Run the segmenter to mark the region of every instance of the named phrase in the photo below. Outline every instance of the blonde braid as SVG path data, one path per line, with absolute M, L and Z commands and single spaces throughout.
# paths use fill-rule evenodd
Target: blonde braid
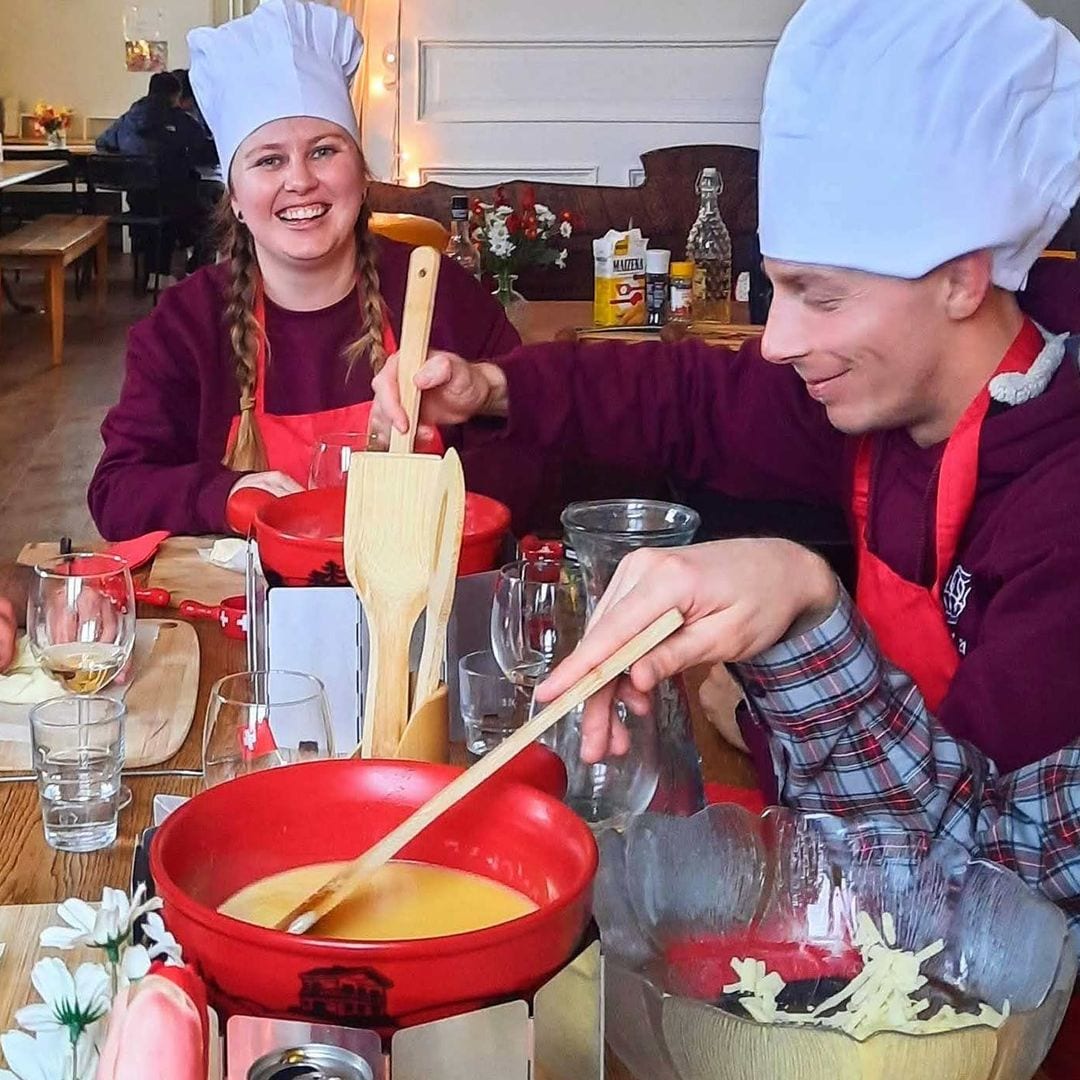
M 368 352 L 372 374 L 378 374 L 388 357 L 383 344 L 383 310 L 374 239 L 368 227 L 371 212 L 366 202 L 362 208 L 356 224 L 356 257 L 359 286 L 362 292 L 364 320 L 361 336 L 346 347 L 344 354 L 347 364 L 347 377 L 351 374 L 356 363 Z
M 227 196 L 219 208 L 219 222 L 222 226 L 223 248 L 229 250 L 230 274 L 224 318 L 228 328 L 236 366 L 236 376 L 240 389 L 240 421 L 236 440 L 222 461 L 227 467 L 239 471 L 264 471 L 267 467 L 267 458 L 260 431 L 254 417 L 256 372 L 258 341 L 261 331 L 254 314 L 254 305 L 258 279 L 258 270 L 253 241 L 249 230 L 235 217 Z

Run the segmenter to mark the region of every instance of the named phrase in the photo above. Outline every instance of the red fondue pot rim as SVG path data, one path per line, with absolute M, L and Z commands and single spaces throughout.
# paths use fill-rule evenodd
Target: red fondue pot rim
M 344 501 L 345 489 L 314 489 L 291 493 L 269 501 L 255 513 L 255 528 L 264 527 L 280 538 L 312 545 L 325 546 L 340 549 L 343 545 L 343 538 L 314 537 L 307 535 L 298 535 L 282 524 L 270 519 L 287 514 L 297 502 L 312 503 L 318 506 L 324 503 L 330 503 L 332 494 L 340 493 L 342 508 L 342 526 L 344 530 Z
M 272 519 L 288 513 L 297 502 L 311 503 L 317 506 L 331 501 L 330 494 L 316 495 L 316 492 L 342 492 L 342 511 L 344 516 L 344 489 L 312 489 L 286 495 L 268 502 L 255 513 L 256 527 L 262 526 L 281 538 L 306 544 L 326 546 L 338 549 L 343 546 L 343 539 L 299 535 L 283 524 Z M 510 524 L 511 514 L 508 508 L 498 500 L 480 493 L 466 492 L 466 523 L 469 524 L 470 509 L 475 512 L 471 515 L 473 525 L 480 516 L 480 528 L 466 529 L 464 538 L 470 541 L 481 541 L 505 531 Z
M 591 887 L 599 865 L 599 853 L 592 834 L 582 820 L 560 801 L 526 783 L 493 781 L 504 793 L 519 789 L 547 804 L 555 818 L 552 825 L 559 833 L 574 828 L 590 838 L 589 856 L 583 877 L 555 901 L 537 907 L 536 911 L 490 927 L 441 936 L 410 939 L 387 939 L 369 942 L 305 935 L 294 935 L 235 919 L 188 896 L 162 867 L 162 851 L 192 811 L 196 799 L 210 799 L 227 786 L 259 781 L 260 777 L 296 769 L 324 769 L 329 765 L 363 765 L 345 758 L 327 761 L 303 763 L 241 777 L 201 792 L 173 812 L 158 829 L 150 848 L 150 866 L 156 892 L 168 904 L 182 910 L 189 918 L 212 931 L 223 929 L 216 920 L 225 920 L 230 934 L 251 944 L 310 955 L 312 951 L 338 957 L 343 949 L 359 958 L 374 960 L 389 953 L 400 959 L 420 959 L 433 952 L 443 957 L 448 952 L 469 952 L 526 934 L 534 925 L 549 920 L 552 914 L 579 902 L 582 890 Z M 445 776 L 447 783 L 463 770 L 455 766 L 373 759 L 373 765 L 422 767 L 424 772 Z

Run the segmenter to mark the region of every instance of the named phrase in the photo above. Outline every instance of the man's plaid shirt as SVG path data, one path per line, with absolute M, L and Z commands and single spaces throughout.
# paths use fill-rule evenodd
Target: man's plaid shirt
M 782 803 L 800 811 L 885 819 L 917 834 L 949 836 L 977 855 L 1008 866 L 1064 910 L 1080 949 L 1080 740 L 1035 763 L 1002 777 L 989 759 L 971 745 L 952 738 L 930 714 L 912 680 L 881 657 L 871 632 L 844 591 L 836 608 L 824 623 L 808 632 L 781 643 L 736 669 L 758 721 L 767 729 Z

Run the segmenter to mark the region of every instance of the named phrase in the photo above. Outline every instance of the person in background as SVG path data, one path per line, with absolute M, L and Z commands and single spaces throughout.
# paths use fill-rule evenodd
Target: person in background
M 210 219 L 209 208 L 201 195 L 197 166 L 207 163 L 206 136 L 192 116 L 179 107 L 182 91 L 181 82 L 172 73 L 162 72 L 151 76 L 148 94 L 137 101 L 95 141 L 99 151 L 154 158 L 158 172 L 158 189 L 136 188 L 127 193 L 128 204 L 135 213 L 153 215 L 161 211 L 167 219 L 157 252 L 149 252 L 148 272 L 171 274 L 173 253 L 177 247 L 194 248 L 202 262 L 208 261 L 207 251 Z M 152 234 L 147 233 L 141 242 L 148 245 L 152 242 Z
M 212 135 L 195 98 L 190 79 L 189 69 L 175 69 L 171 73 L 178 81 L 181 87 L 178 107 L 192 118 L 198 126 L 207 145 L 204 147 L 205 163 L 210 164 L 217 163 L 217 154 Z
M 25 626 L 28 594 L 32 575 L 31 568 L 13 563 L 0 566 L 0 674 L 6 670 L 14 658 L 18 629 Z
M 307 484 L 312 454 L 320 434 L 367 430 L 372 375 L 397 348 L 411 248 L 377 238 L 368 230 L 367 175 L 348 86 L 359 65 L 363 43 L 351 19 L 328 5 L 269 0 L 247 17 L 190 32 L 191 82 L 216 141 L 229 192 L 221 209 L 227 261 L 201 269 L 164 293 L 154 312 L 131 330 L 122 395 L 102 427 L 105 448 L 87 493 L 93 518 L 104 537 L 115 540 L 159 529 L 190 534 L 227 532 L 226 505 L 231 493 L 253 486 L 280 496 Z M 520 342 L 498 303 L 471 275 L 444 258 L 439 275 L 432 332 L 435 344 L 474 357 L 507 351 Z

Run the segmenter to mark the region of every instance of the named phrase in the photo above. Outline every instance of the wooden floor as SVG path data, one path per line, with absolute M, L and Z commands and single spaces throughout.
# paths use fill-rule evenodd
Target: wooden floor
M 99 428 L 108 407 L 117 399 L 122 379 L 126 330 L 151 310 L 151 298 L 132 296 L 130 265 L 113 257 L 106 313 L 102 319 L 95 314 L 92 287 L 78 300 L 74 299 L 73 272 L 69 270 L 63 367 L 51 367 L 46 315 L 19 315 L 4 307 L 0 340 L 0 561 L 13 558 L 26 540 L 70 536 L 79 541 L 97 538 L 86 504 L 86 488 L 101 451 Z M 25 273 L 12 285 L 19 300 L 42 305 L 43 289 L 40 277 Z

